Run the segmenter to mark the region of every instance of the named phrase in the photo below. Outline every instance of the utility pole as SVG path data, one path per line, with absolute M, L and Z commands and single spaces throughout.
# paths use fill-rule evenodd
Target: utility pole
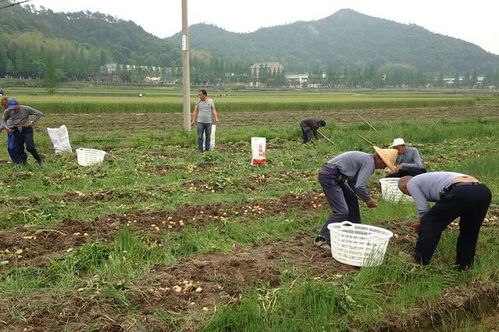
M 187 0 L 182 0 L 182 49 L 183 71 L 183 129 L 190 131 L 191 129 L 190 102 L 190 74 L 189 51 L 188 21 L 188 9 Z

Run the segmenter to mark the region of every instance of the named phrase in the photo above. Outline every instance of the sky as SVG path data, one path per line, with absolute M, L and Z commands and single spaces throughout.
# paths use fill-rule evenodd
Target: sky
M 295 1 L 283 0 L 187 0 L 189 11 L 189 25 L 200 23 L 213 24 L 231 32 L 251 32 L 260 28 L 291 23 L 298 21 L 309 21 L 324 18 L 341 9 L 349 8 L 368 15 L 391 20 L 401 23 L 419 25 L 433 32 L 461 39 L 476 44 L 489 52 L 499 55 L 499 21 L 497 17 L 499 6 L 499 0 L 375 0 L 319 0 Z M 159 37 L 168 37 L 182 30 L 182 0 L 142 0 L 138 1 L 120 0 L 34 0 L 29 3 L 57 11 L 72 12 L 85 10 L 96 11 L 135 22 L 147 31 Z

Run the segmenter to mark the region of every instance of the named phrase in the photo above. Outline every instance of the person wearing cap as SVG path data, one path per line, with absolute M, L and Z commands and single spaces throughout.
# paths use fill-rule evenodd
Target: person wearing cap
M 14 99 L 9 99 L 7 108 L 4 113 L 2 125 L 8 132 L 13 134 L 15 148 L 19 163 L 26 164 L 27 160 L 27 155 L 24 149 L 24 145 L 26 145 L 26 150 L 32 154 L 38 164 L 42 164 L 42 160 L 37 151 L 34 143 L 33 132 L 33 124 L 43 116 L 43 113 L 35 109 L 28 106 L 21 105 Z M 30 116 L 34 116 L 31 121 Z
M 303 143 L 306 143 L 312 140 L 313 137 L 318 138 L 317 133 L 318 128 L 326 126 L 326 122 L 324 120 L 315 118 L 304 118 L 300 123 L 300 125 L 302 132 Z
M 366 187 L 369 177 L 374 173 L 375 169 L 382 169 L 386 167 L 393 169 L 395 168 L 395 160 L 397 156 L 397 151 L 393 149 L 384 149 L 374 146 L 376 154 L 371 154 L 358 151 L 353 151 L 345 152 L 333 158 L 319 169 L 318 179 L 322 187 L 327 201 L 333 212 L 329 217 L 323 226 L 319 234 L 315 239 L 315 246 L 328 249 L 329 245 L 329 231 L 327 227 L 330 223 L 349 221 L 355 223 L 360 223 L 361 219 L 359 206 L 357 196 L 361 198 L 369 208 L 373 208 L 377 207 L 377 203 L 369 194 Z
M 474 176 L 452 172 L 430 172 L 413 177 L 409 176 L 402 177 L 398 183 L 399 188 L 403 193 L 412 197 L 417 207 L 420 221 L 413 226 L 418 235 L 415 251 L 415 258 L 417 262 L 423 265 L 429 264 L 440 239 L 442 233 L 447 226 L 459 216 L 459 233 L 456 250 L 456 263 L 459 270 L 466 270 L 473 264 L 475 255 L 479 231 L 488 209 L 491 201 L 491 193 L 485 184 L 480 183 Z M 436 202 L 434 206 L 430 208 L 429 202 Z
M 19 163 L 18 159 L 18 155 L 16 149 L 15 150 L 14 138 L 13 133 L 8 132 L 7 135 L 7 149 L 12 162 L 16 164 Z M 4 96 L 1 100 L 1 104 L 3 108 L 5 113 L 8 107 L 8 101 L 9 99 L 5 97 Z M 4 129 L 5 129 L 3 122 L 0 126 L 0 132 Z M 11 121 L 10 120 L 7 122 L 7 126 L 11 125 Z
M 417 176 L 415 175 L 426 173 L 426 170 L 423 165 L 423 162 L 420 156 L 418 149 L 414 147 L 407 147 L 405 143 L 403 138 L 395 138 L 389 148 L 397 149 L 398 155 L 396 162 L 396 171 L 386 169 L 387 177 L 389 177 Z

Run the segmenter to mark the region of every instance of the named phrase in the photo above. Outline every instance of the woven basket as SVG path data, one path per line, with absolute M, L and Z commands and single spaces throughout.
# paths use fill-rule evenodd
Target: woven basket
M 378 227 L 369 225 L 357 224 L 346 221 L 339 223 L 333 223 L 328 225 L 331 238 L 331 252 L 333 258 L 342 263 L 354 266 L 379 266 L 383 261 L 384 257 L 390 238 L 394 235 L 391 231 Z

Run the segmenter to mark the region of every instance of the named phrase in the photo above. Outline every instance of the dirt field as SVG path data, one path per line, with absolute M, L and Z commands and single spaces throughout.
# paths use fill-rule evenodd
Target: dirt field
M 312 112 L 220 112 L 222 124 L 226 129 L 215 151 L 203 154 L 197 153 L 192 135 L 179 133 L 180 113 L 108 114 L 48 114 L 35 130 L 47 162 L 45 166 L 15 167 L 3 159 L 0 166 L 0 331 L 184 331 L 210 330 L 209 323 L 221 321 L 225 324 L 211 330 L 238 330 L 239 307 L 248 308 L 248 319 L 262 320 L 262 330 L 269 329 L 291 312 L 301 322 L 310 319 L 324 298 L 314 298 L 309 309 L 286 298 L 299 295 L 304 285 L 325 286 L 336 291 L 340 322 L 332 318 L 319 329 L 332 330 L 348 327 L 357 330 L 452 330 L 489 316 L 499 301 L 497 258 L 499 222 L 497 159 L 499 155 L 497 144 L 497 107 L 468 107 Z M 371 270 L 342 264 L 333 259 L 330 252 L 316 248 L 313 239 L 330 211 L 317 179 L 317 169 L 332 156 L 352 147 L 368 150 L 355 134 L 368 135 L 381 142 L 399 136 L 401 127 L 418 145 L 430 170 L 454 170 L 474 174 L 491 188 L 495 197 L 483 225 L 478 246 L 479 260 L 474 270 L 459 274 L 452 266 L 458 223 L 451 224 L 445 232 L 432 266 L 423 269 L 413 262 L 412 255 L 417 236 L 411 227 L 417 220 L 414 205 L 382 201 L 378 179 L 384 175 L 376 172 L 369 184 L 369 193 L 381 203 L 377 209 L 361 208 L 364 223 L 380 226 L 393 232 L 385 262 L 380 268 Z M 108 151 L 104 164 L 92 167 L 78 167 L 74 155 L 59 156 L 52 153 L 44 127 L 61 125 L 61 121 L 69 127 L 73 147 L 92 145 Z M 311 113 L 334 124 L 336 146 L 323 141 L 301 145 L 297 123 Z M 275 130 L 284 132 L 268 140 L 267 166 L 249 167 L 250 149 L 247 139 L 253 131 L 266 133 Z M 380 127 L 378 132 L 370 131 L 358 114 Z M 246 304 L 254 297 L 257 305 Z M 289 126 L 295 126 L 296 134 L 290 132 Z

